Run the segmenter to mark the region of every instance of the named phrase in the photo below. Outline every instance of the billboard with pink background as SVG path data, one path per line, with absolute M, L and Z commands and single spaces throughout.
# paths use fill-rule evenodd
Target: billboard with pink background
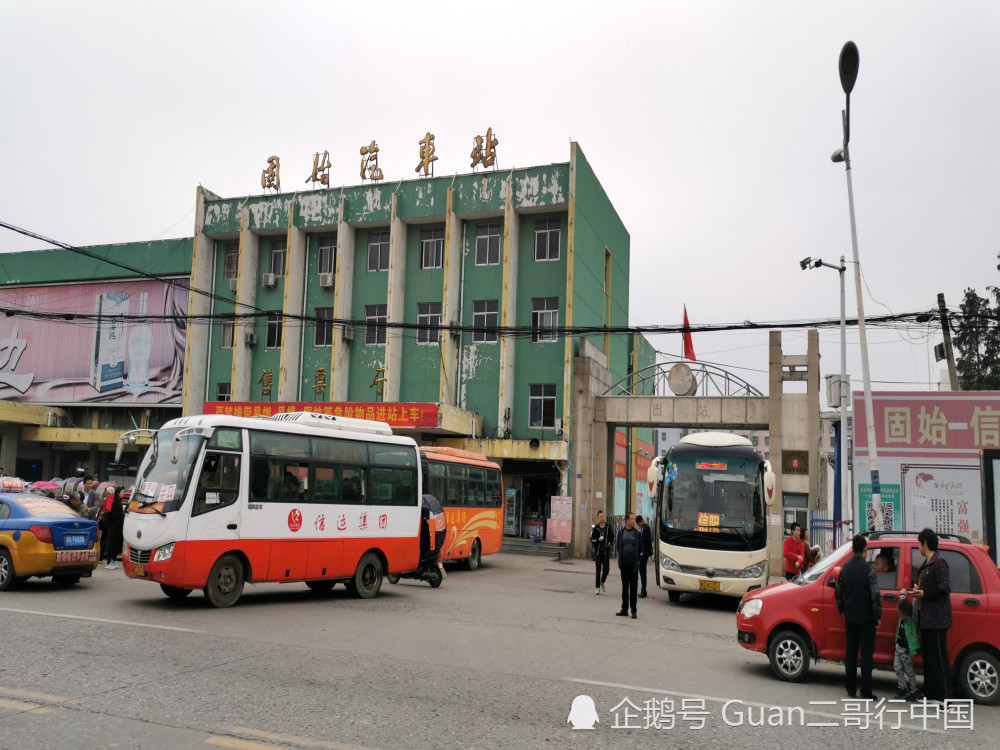
M 97 282 L 0 289 L 0 305 L 7 313 L 0 316 L 0 398 L 13 401 L 52 404 L 111 403 L 120 404 L 181 404 L 188 292 L 186 280 Z

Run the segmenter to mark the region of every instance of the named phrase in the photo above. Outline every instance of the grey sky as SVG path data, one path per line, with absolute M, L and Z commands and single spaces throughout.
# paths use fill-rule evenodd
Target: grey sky
M 386 182 L 414 178 L 420 137 L 436 134 L 437 174 L 467 172 L 473 137 L 493 126 L 501 169 L 569 160 L 569 139 L 578 140 L 632 235 L 631 324 L 678 324 L 686 301 L 692 324 L 836 317 L 839 313 L 837 275 L 826 269 L 801 272 L 800 258 L 851 256 L 845 175 L 828 157 L 841 141 L 838 54 L 849 38 L 861 48 L 860 76 L 852 100 L 852 154 L 861 261 L 871 294 L 895 313 L 931 308 L 939 291 L 957 308 L 965 287 L 997 283 L 1000 106 L 994 81 L 1000 66 L 1000 4 L 993 2 L 842 2 L 469 3 L 49 2 L 7 0 L 0 4 L 0 58 L 4 75 L 4 117 L 0 118 L 3 220 L 79 245 L 191 235 L 196 185 L 226 196 L 257 194 L 266 157 L 280 156 L 283 191 L 304 189 L 315 151 L 330 150 L 333 185 L 358 183 L 359 148 L 376 138 Z M 872 377 L 876 388 L 916 388 L 939 375 L 929 347 L 941 339 L 914 331 L 871 330 Z M 695 334 L 697 357 L 739 367 L 748 380 L 766 390 L 766 334 Z M 821 331 L 824 374 L 839 370 L 838 332 Z M 2 232 L 0 251 L 34 249 L 38 243 Z M 849 334 L 848 369 L 860 387 L 857 335 Z M 680 335 L 653 338 L 658 349 L 679 353 Z M 786 349 L 805 351 L 804 333 L 785 332 Z M 866 294 L 866 314 L 887 312 Z M 853 277 L 848 284 L 848 314 L 855 308 Z

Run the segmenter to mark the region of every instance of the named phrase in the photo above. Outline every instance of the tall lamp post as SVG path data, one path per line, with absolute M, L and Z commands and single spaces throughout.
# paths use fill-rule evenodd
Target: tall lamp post
M 842 112 L 843 138 L 843 148 L 834 152 L 831 158 L 834 163 L 844 162 L 847 178 L 848 198 L 855 277 L 864 392 L 871 480 L 871 492 L 874 518 L 873 529 L 880 530 L 884 528 L 881 504 L 876 438 L 869 369 L 866 333 L 863 306 L 862 289 L 849 150 L 850 126 L 850 95 L 856 82 L 859 68 L 859 51 L 854 41 L 848 41 L 841 50 L 839 61 L 839 72 L 843 90 L 846 96 L 846 108 Z
M 848 400 L 848 382 L 846 374 L 846 314 L 845 291 L 845 274 L 846 268 L 845 257 L 841 255 L 839 267 L 820 260 L 808 257 L 799 262 L 803 271 L 809 268 L 827 267 L 838 271 L 840 280 L 840 407 L 839 454 L 837 469 L 840 479 L 840 495 L 834 498 L 834 547 L 839 546 L 839 523 L 842 519 L 843 498 L 847 495 L 847 447 L 846 415 Z

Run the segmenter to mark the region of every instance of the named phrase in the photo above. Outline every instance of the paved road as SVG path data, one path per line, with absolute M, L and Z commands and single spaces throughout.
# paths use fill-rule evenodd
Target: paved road
M 673 747 L 733 747 L 735 743 L 801 748 L 807 742 L 833 747 L 934 748 L 981 746 L 1000 732 L 1000 708 L 975 707 L 972 730 L 944 729 L 942 720 L 929 720 L 926 732 L 907 715 L 883 713 L 884 729 L 847 726 L 846 704 L 814 705 L 810 701 L 840 701 L 842 674 L 838 665 L 816 665 L 802 686 L 775 681 L 763 656 L 743 650 L 735 642 L 735 602 L 704 596 L 670 604 L 662 592 L 640 602 L 639 619 L 617 618 L 619 582 L 610 577 L 607 596 L 593 595 L 591 562 L 549 560 L 500 554 L 487 558 L 479 572 L 452 571 L 439 590 L 411 580 L 385 586 L 377 599 L 360 602 L 338 587 L 331 595 L 316 595 L 301 584 L 250 586 L 237 608 L 215 611 L 197 593 L 180 603 L 168 601 L 155 586 L 103 569 L 71 591 L 37 580 L 0 596 L 0 748 L 388 748 L 570 748 L 643 747 L 658 741 Z M 566 720 L 577 695 L 592 697 L 599 721 L 594 731 L 573 731 Z M 834 723 L 835 727 L 749 726 L 762 716 L 774 722 Z M 876 673 L 876 693 L 895 694 L 893 673 Z

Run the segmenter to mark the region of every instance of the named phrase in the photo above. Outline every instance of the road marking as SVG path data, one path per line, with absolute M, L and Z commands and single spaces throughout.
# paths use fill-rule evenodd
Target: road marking
M 0 708 L 23 712 L 31 712 L 35 714 L 51 713 L 51 709 L 34 703 L 5 699 L 0 698 Z
M 41 693 L 37 693 L 18 689 L 0 687 L 0 695 L 4 695 L 13 698 L 32 701 L 36 701 L 44 703 L 66 703 L 73 699 Z
M 315 748 L 322 750 L 375 750 L 371 747 L 334 742 L 317 741 L 285 734 L 275 733 L 251 728 L 234 726 L 229 728 L 232 733 L 252 738 L 293 745 L 298 747 Z M 252 745 L 252 747 L 263 747 L 260 745 Z M 271 744 L 266 747 L 273 747 Z
M 37 611 L 0 607 L 0 611 L 58 618 L 69 619 L 146 628 L 203 635 L 206 631 L 179 627 L 159 625 L 139 622 L 118 620 L 59 613 Z
M 582 684 L 657 694 L 662 694 L 686 698 L 699 699 L 723 704 L 732 700 L 739 700 L 742 705 L 768 709 L 775 705 L 751 701 L 682 692 L 655 688 L 575 678 L 563 677 L 565 681 Z M 839 721 L 845 718 L 843 714 L 835 714 L 818 711 L 803 707 L 796 706 L 793 708 L 799 708 L 806 714 L 830 719 Z M 900 728 L 932 733 L 945 734 L 945 730 L 930 728 L 925 729 L 921 726 L 910 724 L 902 724 Z
M 240 750 L 274 750 L 275 746 L 270 744 L 266 745 L 228 737 L 213 737 L 206 740 L 204 744 L 232 748 L 237 748 Z

